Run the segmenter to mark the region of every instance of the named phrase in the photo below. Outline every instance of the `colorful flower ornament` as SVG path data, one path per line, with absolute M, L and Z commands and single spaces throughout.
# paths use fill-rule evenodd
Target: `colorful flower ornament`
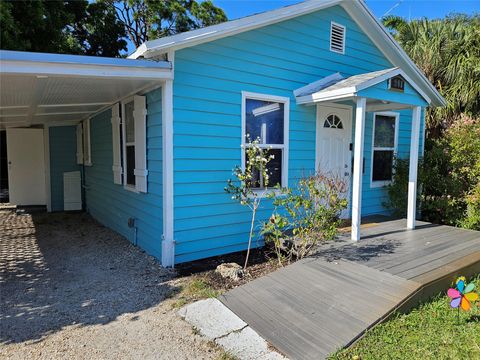
M 450 288 L 446 294 L 452 299 L 449 305 L 453 308 L 460 308 L 465 311 L 471 310 L 471 303 L 478 299 L 478 294 L 473 292 L 475 285 L 474 283 L 465 284 L 466 280 L 463 276 L 456 279 L 456 288 Z

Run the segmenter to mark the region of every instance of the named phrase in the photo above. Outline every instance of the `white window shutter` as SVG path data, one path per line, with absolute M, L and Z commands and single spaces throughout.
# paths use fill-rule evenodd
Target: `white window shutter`
M 90 132 L 90 119 L 86 119 L 83 123 L 83 157 L 84 165 L 91 166 L 92 164 L 91 157 L 91 153 Z
M 146 118 L 147 114 L 146 105 L 146 96 L 134 96 L 134 111 L 135 135 L 135 167 L 134 171 L 135 179 L 135 186 L 137 191 L 145 193 L 147 192 L 147 177 L 148 173 L 146 155 L 147 155 L 146 142 Z
M 112 107 L 112 115 L 111 119 L 112 129 L 112 142 L 113 150 L 112 148 L 113 158 L 113 164 L 112 168 L 113 174 L 114 184 L 122 184 L 122 177 L 121 154 L 120 129 L 120 125 L 121 121 L 120 116 L 120 104 L 118 103 Z
M 76 150 L 76 158 L 77 164 L 83 164 L 83 138 L 82 123 L 79 123 L 76 127 L 76 145 L 77 143 Z

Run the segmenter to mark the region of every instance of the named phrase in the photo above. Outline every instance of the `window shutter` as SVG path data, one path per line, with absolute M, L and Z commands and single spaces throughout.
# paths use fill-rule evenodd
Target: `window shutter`
M 86 119 L 83 123 L 83 157 L 84 165 L 91 166 L 92 164 L 91 157 L 91 153 L 90 132 L 90 119 Z
M 121 154 L 120 131 L 120 107 L 118 103 L 112 107 L 112 115 L 111 120 L 112 128 L 113 164 L 112 168 L 113 174 L 114 184 L 122 184 L 122 177 Z
M 146 117 L 147 113 L 146 106 L 146 96 L 134 96 L 134 112 L 135 134 L 135 167 L 134 171 L 136 191 L 147 193 L 147 178 L 148 172 L 147 168 L 146 151 Z
M 77 164 L 83 164 L 83 138 L 82 123 L 79 123 L 76 127 L 76 145 L 77 143 L 76 150 L 76 158 Z

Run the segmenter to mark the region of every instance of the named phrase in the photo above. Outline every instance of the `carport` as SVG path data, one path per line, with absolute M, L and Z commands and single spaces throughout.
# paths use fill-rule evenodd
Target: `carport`
M 59 132 L 60 137 L 76 136 L 76 162 L 68 169 L 81 171 L 82 166 L 88 165 L 88 137 L 81 135 L 84 128 L 89 125 L 88 119 L 116 103 L 135 94 L 141 94 L 160 86 L 167 80 L 172 80 L 172 64 L 168 61 L 138 60 L 128 59 L 6 51 L 0 51 L 0 131 L 7 144 L 6 149 L 7 154 L 2 154 L 2 169 L 8 169 L 8 185 L 9 202 L 16 205 L 41 205 L 52 211 L 52 189 L 60 190 L 64 178 L 60 174 L 52 173 L 52 161 L 65 162 L 62 158 L 62 149 L 50 149 L 49 134 L 52 130 Z M 78 197 L 81 193 L 80 184 L 73 179 L 73 184 L 79 185 L 70 194 L 74 200 L 72 209 L 78 206 Z M 62 126 L 77 126 L 76 133 L 62 133 Z

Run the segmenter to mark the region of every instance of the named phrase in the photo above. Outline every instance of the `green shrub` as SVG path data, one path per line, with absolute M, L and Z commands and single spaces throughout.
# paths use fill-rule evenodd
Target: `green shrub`
M 298 259 L 305 257 L 315 250 L 317 244 L 321 241 L 334 239 L 338 232 L 338 228 L 341 223 L 339 216 L 341 211 L 347 207 L 347 201 L 344 196 L 346 185 L 339 179 L 321 174 L 311 176 L 301 178 L 294 189 L 288 188 L 279 188 L 277 192 L 270 195 L 273 200 L 274 210 L 272 216 L 264 225 L 262 230 L 266 243 L 272 244 L 280 264 L 289 263 L 293 258 Z
M 480 203 L 480 191 L 476 190 L 480 182 L 480 122 L 471 119 L 463 118 L 453 125 L 445 134 L 443 138 L 437 139 L 427 139 L 424 158 L 419 162 L 418 180 L 419 184 L 417 204 L 420 208 L 423 220 L 431 222 L 470 228 L 478 228 Z M 397 159 L 395 163 L 395 171 L 392 184 L 387 187 L 388 200 L 383 205 L 399 216 L 405 216 L 407 207 L 409 159 Z
M 469 229 L 476 230 L 480 230 L 480 181 L 474 189 L 473 189 L 472 193 L 468 195 L 466 199 L 467 205 L 466 215 L 465 219 L 461 222 L 461 226 Z

